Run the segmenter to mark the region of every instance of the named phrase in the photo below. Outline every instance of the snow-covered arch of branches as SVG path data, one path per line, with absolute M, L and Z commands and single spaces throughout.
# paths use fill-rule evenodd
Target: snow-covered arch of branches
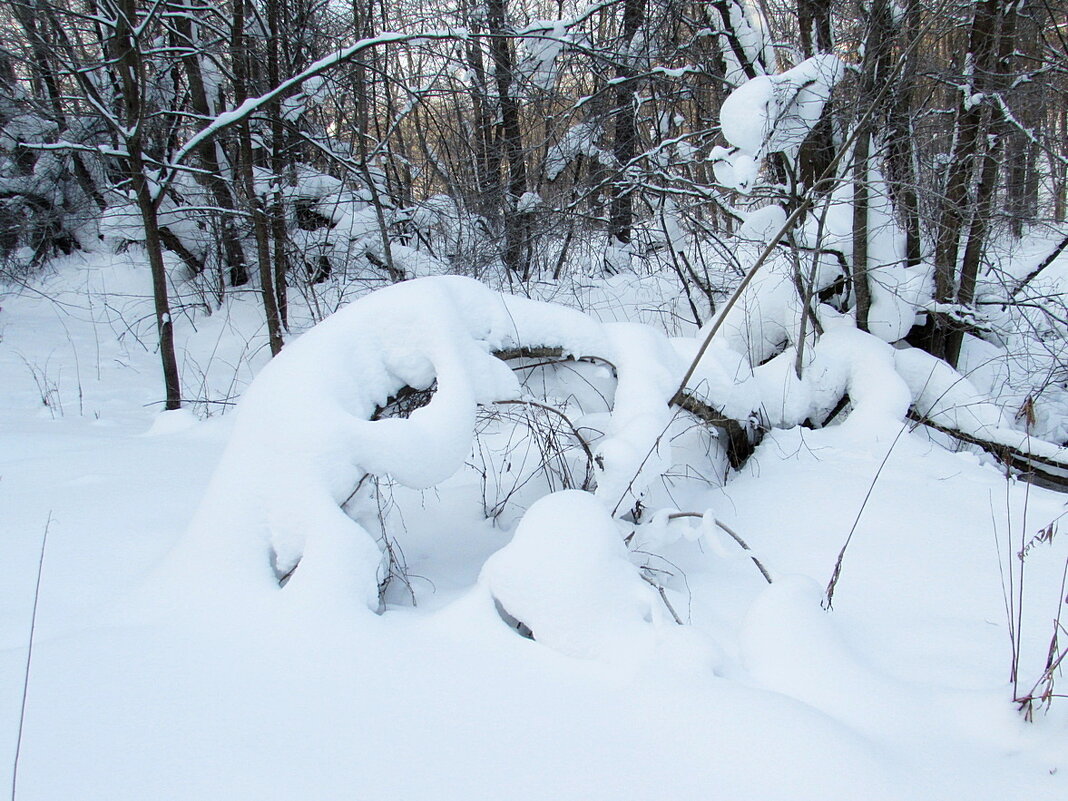
M 444 276 L 407 282 L 374 293 L 340 311 L 297 340 L 263 370 L 242 399 L 231 440 L 195 519 L 183 551 L 209 553 L 230 572 L 229 580 L 255 582 L 278 589 L 280 576 L 292 575 L 284 590 L 294 594 L 344 587 L 359 601 L 375 609 L 383 553 L 373 537 L 341 509 L 364 474 L 388 475 L 408 487 L 431 487 L 461 468 L 470 451 L 478 405 L 521 397 L 518 377 L 498 354 L 529 352 L 548 346 L 565 356 L 597 356 L 613 364 L 617 379 L 610 430 L 597 447 L 597 496 L 611 506 L 640 493 L 640 486 L 664 466 L 660 437 L 672 416 L 668 404 L 686 362 L 668 338 L 650 327 L 634 324 L 602 325 L 576 310 L 497 293 L 470 279 Z M 371 419 L 389 400 L 407 388 L 426 390 L 435 387 L 429 401 L 405 418 Z
M 650 591 L 626 560 L 626 550 L 612 519 L 624 517 L 673 463 L 668 429 L 681 410 L 671 405 L 700 338 L 670 338 L 650 326 L 633 323 L 601 323 L 574 309 L 496 292 L 469 278 L 437 277 L 404 282 L 363 297 L 303 335 L 262 371 L 241 401 L 230 443 L 176 558 L 200 573 L 210 569 L 222 584 L 236 583 L 292 598 L 349 597 L 353 605 L 377 609 L 384 552 L 375 537 L 344 510 L 365 475 L 387 475 L 407 487 L 430 488 L 462 468 L 470 451 L 479 405 L 521 399 L 522 387 L 507 359 L 524 356 L 596 357 L 614 368 L 615 392 L 603 437 L 587 451 L 596 486 L 591 493 L 559 492 L 560 515 L 550 514 L 545 503 L 532 507 L 512 544 L 492 559 L 484 581 L 492 585 L 494 572 L 536 560 L 538 537 L 582 538 L 573 557 L 593 572 L 608 570 L 620 596 L 641 599 L 639 619 L 649 619 Z M 909 414 L 932 425 L 1031 454 L 1051 465 L 1066 463 L 1064 449 L 1030 440 L 958 373 L 918 349 L 896 349 L 842 319 L 805 351 L 800 379 L 793 346 L 760 365 L 721 342 L 709 348 L 685 389 L 685 408 L 727 433 L 723 444 L 755 420 L 776 427 L 830 424 L 848 395 L 848 415 L 841 424 L 889 442 L 900 434 Z M 423 404 L 405 417 L 383 417 L 381 412 L 405 393 L 421 392 Z M 760 304 L 752 305 L 725 329 L 724 342 L 735 344 Z M 560 517 L 573 519 L 564 532 L 550 530 Z

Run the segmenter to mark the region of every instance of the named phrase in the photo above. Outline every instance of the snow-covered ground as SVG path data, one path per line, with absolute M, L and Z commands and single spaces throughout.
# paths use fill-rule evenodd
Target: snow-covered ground
M 1068 795 L 1068 701 L 1057 699 L 1027 723 L 1012 703 L 1005 564 L 1032 536 L 1065 513 L 1064 496 L 1009 480 L 987 457 L 951 452 L 922 433 L 880 425 L 776 430 L 727 486 L 679 482 L 678 509 L 711 513 L 743 537 L 773 575 L 770 587 L 743 551 L 706 520 L 688 518 L 638 529 L 631 550 L 645 548 L 683 625 L 676 625 L 655 590 L 639 580 L 602 501 L 574 491 L 552 494 L 528 511 L 510 545 L 518 512 L 486 522 L 480 484 L 469 472 L 428 490 L 396 488 L 389 501 L 411 588 L 391 588 L 383 614 L 370 612 L 359 597 L 245 585 L 218 586 L 230 529 L 192 522 L 235 424 L 227 410 L 267 359 L 255 296 L 179 318 L 180 360 L 193 411 L 159 414 L 160 375 L 153 349 L 147 272 L 133 254 L 108 260 L 69 259 L 39 284 L 0 300 L 0 585 L 0 755 L 0 787 L 10 775 L 15 750 L 37 564 L 44 532 L 48 532 L 18 774 L 19 801 L 70 799 L 698 799 L 992 799 L 1061 799 Z M 1021 633 L 1021 685 L 1028 690 L 1043 669 L 1059 605 L 1068 541 L 1060 535 L 1027 550 Z M 837 555 L 852 531 L 831 613 L 819 605 Z M 504 624 L 493 600 L 543 633 L 531 641 Z

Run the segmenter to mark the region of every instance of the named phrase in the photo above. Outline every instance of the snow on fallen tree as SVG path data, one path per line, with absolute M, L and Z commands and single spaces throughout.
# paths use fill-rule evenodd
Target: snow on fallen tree
M 352 604 L 378 609 L 385 550 L 349 504 L 366 476 L 387 476 L 405 487 L 426 488 L 441 483 L 462 469 L 471 450 L 480 406 L 523 400 L 522 386 L 507 359 L 595 357 L 614 366 L 616 386 L 601 438 L 592 446 L 583 442 L 593 477 L 598 515 L 642 521 L 641 502 L 652 485 L 673 468 L 671 427 L 678 415 L 670 400 L 721 429 L 725 448 L 746 437 L 745 424 L 731 418 L 758 403 L 767 422 L 779 428 L 826 419 L 844 396 L 852 403 L 847 423 L 854 430 L 886 431 L 902 422 L 913 405 L 922 415 L 962 429 L 970 425 L 937 405 L 952 377 L 937 365 L 923 386 L 916 377 L 930 365 L 842 322 L 808 349 L 800 379 L 790 350 L 744 375 L 745 358 L 721 346 L 708 349 L 678 402 L 676 387 L 697 347 L 694 339 L 671 340 L 651 327 L 629 323 L 602 323 L 569 308 L 496 293 L 470 278 L 440 277 L 414 280 L 380 290 L 343 309 L 290 345 L 262 371 L 240 402 L 232 438 L 175 562 L 200 575 L 213 570 L 217 588 L 240 584 L 311 600 L 348 597 Z M 991 418 L 981 430 L 1020 445 L 1020 435 Z M 1067 465 L 1064 451 L 1048 444 L 1049 455 L 1032 443 L 1025 450 Z M 388 417 L 388 408 L 406 395 L 416 396 L 403 417 Z M 494 567 L 485 580 L 494 584 Z
M 895 352 L 896 369 L 908 384 L 914 399 L 910 416 L 915 421 L 966 443 L 978 446 L 1012 468 L 1035 475 L 1051 488 L 1068 490 L 1068 449 L 1032 436 L 1028 430 L 1019 430 L 1000 408 L 981 393 L 969 379 L 944 362 L 919 349 L 911 348 Z M 1024 409 L 1023 421 L 1029 429 L 1030 422 Z
M 342 509 L 365 474 L 386 475 L 405 486 L 423 489 L 444 481 L 462 467 L 470 450 L 478 406 L 521 397 L 520 383 L 509 366 L 494 354 L 523 356 L 547 345 L 562 356 L 597 356 L 615 366 L 616 384 L 612 413 L 595 453 L 597 493 L 608 508 L 626 512 L 642 495 L 645 486 L 670 466 L 665 432 L 673 417 L 668 403 L 686 363 L 666 336 L 649 327 L 627 323 L 601 324 L 575 310 L 497 293 L 470 279 L 442 276 L 406 282 L 376 292 L 343 309 L 290 345 L 261 372 L 240 403 L 233 435 L 181 551 L 199 564 L 206 553 L 221 566 L 225 581 L 249 581 L 276 589 L 284 578 L 289 594 L 315 594 L 345 590 L 361 603 L 376 609 L 383 555 L 373 536 Z M 403 418 L 374 419 L 381 408 L 408 389 L 432 392 L 427 403 Z

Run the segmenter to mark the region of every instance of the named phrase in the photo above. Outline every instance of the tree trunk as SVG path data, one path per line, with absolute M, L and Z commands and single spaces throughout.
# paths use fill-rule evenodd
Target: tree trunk
M 530 228 L 529 215 L 518 208 L 518 203 L 527 190 L 527 177 L 518 104 L 514 91 L 514 61 L 512 44 L 506 29 L 506 0 L 487 0 L 487 20 L 489 28 L 491 56 L 494 64 L 501 115 L 501 130 L 504 153 L 508 164 L 508 187 L 505 208 L 504 228 L 505 234 L 504 262 L 510 273 L 525 282 L 530 279 L 530 257 L 529 248 Z
M 145 85 L 143 60 L 130 26 L 138 20 L 136 0 L 119 0 L 113 36 L 106 46 L 113 60 L 122 90 L 123 122 L 128 133 L 125 138 L 127 172 L 141 215 L 152 281 L 155 312 L 165 386 L 165 410 L 181 408 L 181 395 L 178 369 L 173 340 L 173 323 L 170 312 L 167 280 L 157 215 L 157 202 L 146 174 L 143 151 L 143 136 L 145 116 L 142 100 Z
M 997 27 L 1004 0 L 982 0 L 975 8 L 970 31 L 966 62 L 967 85 L 962 87 L 955 132 L 955 141 L 938 220 L 935 244 L 935 300 L 941 303 L 953 303 L 955 296 L 960 239 L 964 222 L 974 207 L 973 177 L 985 134 L 983 104 L 972 99 L 985 92 L 994 58 Z M 948 341 L 953 324 L 945 315 L 935 315 L 928 350 L 937 357 L 946 358 Z
M 999 158 L 1005 131 L 1005 118 L 999 106 L 993 106 L 985 110 L 987 121 L 984 127 L 988 132 L 984 144 L 979 181 L 976 188 L 966 246 L 962 260 L 957 302 L 962 306 L 970 306 L 974 300 L 979 270 L 985 251 L 1000 165 Z M 1005 10 L 997 45 L 997 58 L 986 84 L 994 93 L 1004 90 L 1011 79 L 1012 64 L 1016 40 L 1015 36 L 1017 16 L 1021 4 L 1016 4 L 1013 8 Z M 964 332 L 958 327 L 948 331 L 944 358 L 955 367 L 958 363 Z
M 871 297 L 869 281 L 870 270 L 868 249 L 870 232 L 869 227 L 869 185 L 870 153 L 873 131 L 873 115 L 868 114 L 869 108 L 878 101 L 889 78 L 888 58 L 892 18 L 888 0 L 874 0 L 867 22 L 864 56 L 858 98 L 859 131 L 855 141 L 853 165 L 852 278 L 856 301 L 856 318 L 858 327 L 867 332 Z
M 501 200 L 504 191 L 501 182 L 499 156 L 495 156 L 496 149 L 492 138 L 493 126 L 491 117 L 486 74 L 481 41 L 481 26 L 478 17 L 469 13 L 465 17 L 470 33 L 465 46 L 466 63 L 473 76 L 467 92 L 472 105 L 475 190 L 474 206 L 484 218 L 491 219 Z
M 822 194 L 831 188 L 831 183 L 824 187 L 815 187 L 816 182 L 825 173 L 835 156 L 833 133 L 832 104 L 828 102 L 824 105 L 819 118 L 806 137 L 798 152 L 797 165 L 798 181 L 808 189 L 813 189 Z M 797 0 L 797 8 L 803 57 L 807 59 L 819 53 L 831 52 L 833 48 L 831 28 L 831 0 Z
M 803 57 L 807 59 L 819 53 L 831 51 L 833 45 L 831 23 L 831 0 L 797 0 L 797 9 L 800 39 Z
M 256 246 L 261 295 L 267 325 L 270 349 L 273 357 L 279 353 L 283 344 L 281 331 L 282 327 L 274 286 L 274 278 L 271 261 L 269 223 L 262 203 L 256 193 L 253 166 L 253 156 L 249 120 L 245 116 L 238 125 L 240 156 L 238 162 L 238 170 L 243 186 L 247 206 L 252 216 Z M 231 42 L 235 94 L 235 103 L 239 105 L 248 98 L 248 80 L 247 61 L 250 55 L 247 51 L 244 32 L 246 0 L 236 0 Z
M 613 153 L 619 173 L 611 186 L 611 199 L 609 215 L 609 226 L 612 236 L 618 241 L 625 244 L 630 242 L 633 222 L 633 186 L 626 173 L 637 152 L 638 143 L 637 106 L 635 94 L 632 44 L 645 19 L 645 0 L 624 0 L 622 37 L 616 75 L 617 83 L 614 114 L 615 122 Z
M 266 110 L 269 117 L 271 148 L 270 161 L 274 186 L 268 211 L 273 252 L 273 284 L 278 318 L 281 328 L 288 330 L 287 272 L 288 268 L 286 220 L 282 189 L 283 175 L 285 168 L 284 150 L 285 138 L 280 101 L 274 100 L 267 104 Z M 267 18 L 269 35 L 267 65 L 268 84 L 272 87 L 279 85 L 280 81 L 279 51 L 282 34 L 279 6 L 282 0 L 270 0 L 267 4 Z
M 922 259 L 922 246 L 914 143 L 915 131 L 912 124 L 914 94 L 917 75 L 917 53 L 916 42 L 920 32 L 921 8 L 919 0 L 908 0 L 904 16 L 901 46 L 904 60 L 890 105 L 888 125 L 888 150 L 886 162 L 891 194 L 895 200 L 905 234 L 906 263 L 909 268 L 918 265 Z
M 852 279 L 856 305 L 855 312 L 857 327 L 863 331 L 868 331 L 868 318 L 871 302 L 871 295 L 868 279 L 869 267 L 868 250 L 869 230 L 868 219 L 869 197 L 868 171 L 871 136 L 869 123 L 865 122 L 854 146 L 853 177 L 852 262 Z
M 1054 139 L 1059 140 L 1058 146 L 1051 148 L 1049 155 L 1050 173 L 1053 180 L 1054 220 L 1060 223 L 1068 219 L 1068 103 L 1061 111 L 1060 117 L 1059 136 Z
M 182 401 L 178 367 L 174 348 L 173 325 L 169 304 L 168 289 L 156 208 L 139 154 L 131 154 L 131 167 L 134 188 L 145 232 L 145 247 L 149 260 L 153 291 L 154 305 L 165 386 L 165 410 L 180 409 Z
M 207 188 L 220 211 L 220 234 L 231 286 L 241 286 L 248 282 L 248 274 L 243 250 L 238 236 L 234 213 L 236 206 L 228 184 L 222 177 L 216 140 L 207 139 L 196 148 L 196 155 L 205 174 L 197 177 Z M 204 120 L 211 119 L 212 111 L 203 80 L 197 43 L 190 18 L 192 11 L 186 0 L 172 4 L 172 21 L 174 30 L 184 42 L 181 47 L 186 50 L 182 57 L 189 86 L 189 101 L 194 113 Z

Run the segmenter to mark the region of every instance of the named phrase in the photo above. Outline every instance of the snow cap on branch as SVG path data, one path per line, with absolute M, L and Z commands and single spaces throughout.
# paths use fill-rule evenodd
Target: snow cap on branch
M 774 76 L 757 76 L 738 87 L 724 101 L 721 111 L 722 132 L 729 143 L 745 153 L 756 155 L 797 150 L 819 118 L 833 88 L 843 76 L 844 64 L 837 56 L 824 52 L 806 60 L 790 70 Z

